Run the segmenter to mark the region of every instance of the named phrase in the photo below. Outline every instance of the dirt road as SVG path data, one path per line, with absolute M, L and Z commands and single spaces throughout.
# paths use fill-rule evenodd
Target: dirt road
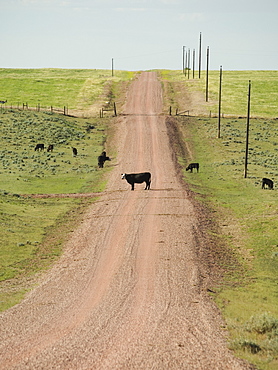
M 0 369 L 195 369 L 248 369 L 247 365 L 233 357 L 226 347 L 225 339 L 221 330 L 221 317 L 204 289 L 209 272 L 205 270 L 196 252 L 202 242 L 195 210 L 186 192 L 178 180 L 172 160 L 164 117 L 160 114 L 162 110 L 162 94 L 161 87 L 154 72 L 144 72 L 130 87 L 123 116 L 118 121 L 118 157 L 114 168 L 110 174 L 107 189 L 88 211 L 81 225 L 73 234 L 66 247 L 64 255 L 46 275 L 22 303 L 3 313 L 0 317 Z M 152 175 L 151 191 L 144 191 L 144 185 L 136 185 L 134 191 L 130 191 L 130 185 L 119 176 L 123 172 L 137 172 L 150 171 Z

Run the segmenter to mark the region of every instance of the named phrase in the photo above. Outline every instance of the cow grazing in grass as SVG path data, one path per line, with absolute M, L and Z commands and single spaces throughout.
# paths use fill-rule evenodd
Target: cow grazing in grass
M 47 152 L 52 152 L 54 148 L 55 147 L 51 144 L 50 144 L 47 149 Z
M 125 173 L 121 175 L 121 178 L 126 180 L 131 186 L 131 190 L 134 190 L 134 184 L 137 183 L 141 183 L 145 182 L 146 184 L 145 190 L 149 190 L 150 189 L 151 177 L 151 173 L 147 172 L 143 172 L 145 173 L 135 173 L 127 174 Z
M 266 188 L 265 187 L 265 185 L 267 185 L 269 189 L 273 189 L 273 182 L 272 180 L 267 178 L 263 178 L 262 181 L 262 189 Z
M 197 172 L 199 171 L 199 163 L 191 163 L 191 165 L 190 163 L 186 169 L 186 171 L 190 170 L 190 172 L 192 172 L 194 168 L 198 171 Z
M 37 144 L 34 150 L 36 151 L 40 151 L 39 150 L 41 151 L 44 150 L 44 144 L 40 143 L 41 144 Z
M 74 147 L 72 147 L 72 150 L 73 156 L 77 156 L 77 152 L 78 153 L 76 148 Z
M 105 161 L 110 160 L 108 161 L 112 160 L 110 158 L 106 156 L 106 152 L 104 150 L 100 156 L 98 156 L 98 164 L 99 168 L 103 168 Z

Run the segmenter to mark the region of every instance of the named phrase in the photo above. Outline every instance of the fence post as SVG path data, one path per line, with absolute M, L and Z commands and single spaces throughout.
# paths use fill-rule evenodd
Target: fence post
M 115 117 L 117 117 L 116 104 L 114 101 L 114 113 Z
M 170 105 L 169 112 L 170 117 L 172 114 L 172 107 Z

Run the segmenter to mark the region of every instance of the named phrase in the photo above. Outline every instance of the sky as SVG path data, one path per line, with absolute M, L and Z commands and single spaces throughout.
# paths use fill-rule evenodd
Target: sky
M 113 69 L 135 71 L 139 70 L 162 69 L 180 70 L 183 66 L 183 49 L 186 55 L 190 51 L 191 69 L 194 49 L 195 49 L 195 70 L 198 70 L 199 44 L 201 33 L 201 69 L 206 69 L 207 48 L 209 47 L 209 70 L 218 70 L 221 66 L 226 70 L 278 70 L 278 0 L 273 0 L 0 0 L 0 68 L 66 68 L 89 69 L 111 69 L 113 60 Z

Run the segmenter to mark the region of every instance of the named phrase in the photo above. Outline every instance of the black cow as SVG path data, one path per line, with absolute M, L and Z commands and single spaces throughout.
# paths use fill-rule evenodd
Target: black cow
M 103 166 L 105 162 L 105 161 L 110 160 L 108 161 L 112 160 L 110 158 L 106 156 L 106 152 L 104 150 L 100 156 L 98 156 L 98 164 L 99 168 L 103 168 Z
M 54 147 L 52 144 L 50 144 L 47 149 L 47 152 L 52 152 Z
M 72 147 L 73 156 L 76 156 L 77 154 L 78 153 L 76 148 Z
M 149 190 L 150 189 L 151 177 L 151 173 L 147 172 L 143 172 L 145 173 L 137 173 L 127 174 L 125 173 L 121 175 L 122 179 L 126 179 L 126 180 L 131 186 L 131 190 L 134 190 L 134 184 L 137 183 L 141 183 L 145 182 L 146 184 L 145 190 Z
M 267 185 L 269 189 L 273 189 L 273 182 L 272 180 L 267 178 L 263 178 L 262 181 L 262 189 L 266 188 L 265 187 L 265 185 Z
M 38 150 L 42 151 L 40 150 L 44 150 L 44 144 L 40 143 L 42 144 L 37 144 L 34 150 L 36 151 Z
M 195 167 L 198 173 L 199 169 L 199 163 L 191 163 L 191 165 L 190 163 L 186 169 L 186 171 L 190 170 L 191 173 Z

